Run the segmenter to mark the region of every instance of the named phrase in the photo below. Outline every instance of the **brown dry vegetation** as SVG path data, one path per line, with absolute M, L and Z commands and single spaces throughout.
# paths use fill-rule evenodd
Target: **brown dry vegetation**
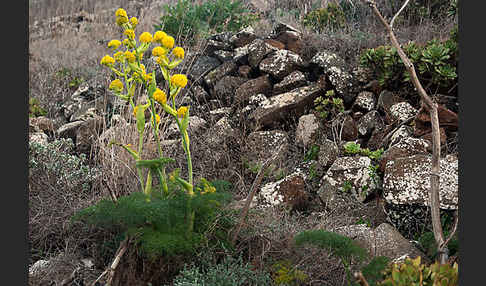
M 65 190 L 51 188 L 48 182 L 42 186 L 35 182 L 29 182 L 29 200 L 38 202 L 31 205 L 29 222 L 32 257 L 30 263 L 40 258 L 47 259 L 63 253 L 57 260 L 60 271 L 46 274 L 42 281 L 60 281 L 70 275 L 75 266 L 68 263 L 75 257 L 94 257 L 99 270 L 107 266 L 117 247 L 113 234 L 100 232 L 78 225 L 68 230 L 66 226 L 68 218 L 77 211 L 100 199 L 109 197 L 111 192 L 118 196 L 125 195 L 139 189 L 133 159 L 121 148 L 107 147 L 107 143 L 114 139 L 120 143 L 138 142 L 133 123 L 129 128 L 115 128 L 109 137 L 99 139 L 96 145 L 96 156 L 91 156 L 90 165 L 98 167 L 100 178 L 88 193 L 70 194 Z M 29 39 L 29 97 L 37 98 L 48 112 L 47 117 L 58 118 L 60 106 L 77 88 L 69 84 L 77 79 L 93 82 L 97 85 L 108 86 L 110 79 L 108 70 L 98 63 L 108 51 L 106 44 L 109 40 L 121 37 L 111 13 L 98 14 L 92 21 L 83 22 L 75 29 L 53 31 L 49 36 Z M 364 209 L 355 208 L 352 217 L 341 217 L 340 213 L 323 211 L 307 215 L 290 213 L 286 210 L 257 210 L 250 212 L 246 230 L 241 233 L 236 248 L 258 268 L 268 268 L 266 264 L 280 260 L 289 259 L 301 270 L 311 275 L 309 285 L 344 285 L 344 271 L 338 260 L 325 251 L 308 248 L 298 252 L 291 248 L 291 238 L 300 231 L 308 229 L 327 229 L 356 223 L 356 217 L 365 216 L 373 218 L 373 226 L 383 222 L 383 218 L 377 215 L 379 206 L 370 204 Z M 337 31 L 328 31 L 318 34 L 300 25 L 299 20 L 289 12 L 309 10 L 311 1 L 288 0 L 276 1 L 273 8 L 258 24 L 256 31 L 258 35 L 268 35 L 276 22 L 282 20 L 302 30 L 304 34 L 304 59 L 308 60 L 319 50 L 324 48 L 338 53 L 351 65 L 356 64 L 356 56 L 364 49 L 388 43 L 379 24 L 369 10 L 364 10 L 360 23 Z M 109 0 L 105 1 L 87 0 L 29 0 L 29 25 L 57 16 L 66 15 L 83 10 L 91 13 L 123 7 L 128 13 L 139 17 L 138 31 L 153 31 L 153 25 L 159 21 L 161 9 L 145 9 L 141 15 L 139 8 L 153 4 L 152 0 L 142 1 L 138 4 L 128 0 Z M 202 138 L 191 138 L 194 146 L 200 146 L 194 152 L 194 172 L 200 177 L 229 180 L 235 187 L 234 194 L 236 200 L 245 198 L 256 175 L 244 167 L 238 152 L 227 155 L 232 165 L 225 169 L 207 165 L 200 154 L 210 154 L 204 147 Z M 411 26 L 405 18 L 396 28 L 396 35 L 401 42 L 412 40 L 423 43 L 432 38 L 446 38 L 453 24 L 450 20 L 438 23 L 428 19 L 420 19 L 420 26 Z M 205 49 L 202 41 L 190 47 L 186 44 L 181 44 L 188 53 L 183 69 L 193 64 L 189 55 Z M 173 149 L 167 155 L 181 162 L 185 162 L 183 150 Z M 290 161 L 297 162 L 303 158 L 304 150 L 292 150 Z M 393 10 L 382 1 L 378 1 L 385 15 L 391 15 Z M 244 143 L 237 140 L 230 142 L 235 151 L 241 150 Z M 100 242 L 113 245 L 104 249 L 96 249 Z M 128 110 L 123 116 L 130 123 L 132 117 Z M 146 152 L 155 154 L 155 148 L 148 147 Z M 31 281 L 32 285 L 41 285 L 41 281 Z M 343 208 L 354 208 L 351 203 Z M 183 163 L 176 167 L 185 168 Z M 277 7 L 283 12 L 277 14 Z M 91 273 L 90 279 L 97 277 Z

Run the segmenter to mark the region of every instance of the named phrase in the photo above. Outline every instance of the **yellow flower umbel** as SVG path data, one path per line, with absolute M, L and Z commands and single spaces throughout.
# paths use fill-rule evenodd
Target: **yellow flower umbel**
M 177 111 L 177 116 L 181 118 L 184 117 L 188 110 L 188 108 L 184 106 L 181 106 Z
M 172 50 L 172 54 L 177 58 L 180 59 L 184 59 L 184 49 L 181 47 L 176 47 Z
M 128 29 L 124 31 L 124 34 L 129 38 L 127 39 L 134 40 L 135 36 L 134 30 L 132 29 Z
M 130 23 L 133 29 L 135 29 L 135 28 L 138 24 L 138 19 L 136 17 L 132 17 L 131 19 L 130 17 Z
M 139 40 L 142 43 L 151 43 L 152 41 L 152 35 L 150 34 L 151 33 L 145 32 L 140 35 Z
M 116 79 L 112 81 L 109 86 L 109 89 L 113 90 L 117 92 L 121 92 L 122 91 L 124 86 L 122 82 L 118 79 Z
M 162 42 L 163 38 L 164 38 L 168 35 L 165 32 L 161 31 L 156 31 L 153 38 L 153 41 L 158 43 L 161 44 L 162 44 Z
M 184 88 L 187 84 L 188 81 L 186 76 L 182 74 L 174 74 L 170 79 L 170 83 L 175 86 L 177 87 Z
M 110 66 L 114 64 L 115 63 L 115 59 L 108 55 L 105 55 L 101 60 L 100 64 L 101 63 L 103 65 Z
M 116 16 L 116 21 L 117 25 L 121 26 L 129 21 L 127 15 L 126 11 L 124 9 L 120 8 L 118 9 L 117 10 L 115 14 Z
M 156 47 L 152 50 L 152 54 L 154 57 L 158 57 L 166 54 L 166 50 L 162 47 L 158 46 Z
M 173 37 L 169 36 L 167 36 L 162 39 L 162 44 L 165 48 L 170 49 L 172 49 L 174 45 L 175 41 Z
M 129 63 L 134 63 L 136 59 L 136 57 L 134 53 L 129 51 L 125 51 L 125 54 L 124 52 L 125 57 Z
M 118 49 L 118 48 L 121 44 L 122 43 L 118 40 L 111 40 L 108 44 L 108 48 L 110 48 L 114 50 Z
M 160 104 L 165 105 L 167 102 L 167 97 L 166 93 L 158 88 L 157 88 L 153 95 L 155 101 L 159 102 Z

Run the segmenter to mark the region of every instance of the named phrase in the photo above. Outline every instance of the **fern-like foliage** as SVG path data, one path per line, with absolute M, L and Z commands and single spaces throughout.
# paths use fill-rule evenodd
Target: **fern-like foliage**
M 87 224 L 126 234 L 136 238 L 144 252 L 150 256 L 185 254 L 193 252 L 202 243 L 208 240 L 208 233 L 220 240 L 226 239 L 228 229 L 232 226 L 231 220 L 226 216 L 221 216 L 224 212 L 222 207 L 230 200 L 229 190 L 232 185 L 223 181 L 217 181 L 212 185 L 216 188 L 215 192 L 202 194 L 196 191 L 195 196 L 191 198 L 180 190 L 175 192 L 169 197 L 165 197 L 155 191 L 148 202 L 145 193 L 135 192 L 127 196 L 120 197 L 116 202 L 109 200 L 102 200 L 95 205 L 82 210 L 72 217 L 72 221 L 81 221 Z M 194 231 L 190 233 L 187 230 L 187 217 L 191 210 L 195 211 Z M 174 184 L 171 188 L 178 188 Z

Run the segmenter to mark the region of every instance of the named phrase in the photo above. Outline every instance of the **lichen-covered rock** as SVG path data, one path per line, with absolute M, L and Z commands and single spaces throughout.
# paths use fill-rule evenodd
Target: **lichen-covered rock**
M 322 51 L 315 54 L 309 63 L 312 70 L 313 69 L 318 73 L 320 69 L 326 75 L 336 91 L 343 99 L 346 104 L 353 102 L 356 96 L 354 91 L 356 83 L 354 78 L 352 74 L 348 72 L 346 66 L 345 61 L 336 54 L 328 51 Z
M 230 76 L 225 76 L 214 85 L 213 95 L 217 98 L 226 104 L 230 104 L 233 102 L 236 91 L 240 86 L 248 80 L 248 79 L 240 77 Z
M 203 77 L 209 72 L 220 65 L 222 63 L 216 58 L 202 55 L 196 58 L 193 65 L 191 65 L 191 67 L 188 71 L 188 75 L 190 80 L 194 82 L 200 82 Z
M 407 157 L 419 154 L 427 154 L 428 152 L 427 150 L 430 146 L 429 142 L 423 139 L 414 138 L 410 137 L 406 137 L 401 139 L 398 143 L 394 144 L 385 151 L 382 155 L 379 161 L 380 171 L 384 173 L 385 169 L 386 163 L 391 160 L 402 157 Z
M 375 109 L 377 100 L 376 99 L 373 93 L 368 91 L 361 91 L 357 96 L 353 105 L 353 109 L 357 111 L 369 112 L 370 111 L 374 109 Z
M 78 121 L 70 122 L 63 125 L 59 127 L 56 131 L 56 135 L 62 138 L 71 138 L 74 142 L 76 134 L 76 130 L 85 122 L 80 120 Z
M 367 136 L 371 134 L 375 128 L 383 126 L 384 124 L 381 117 L 377 111 L 376 110 L 372 110 L 364 115 L 358 120 L 357 124 L 357 128 L 359 136 Z
M 48 135 L 41 131 L 36 131 L 38 132 L 30 132 L 29 135 L 29 144 L 31 143 L 35 143 L 43 145 L 47 145 L 48 143 Z
M 319 164 L 323 167 L 326 168 L 332 165 L 337 158 L 339 154 L 339 149 L 337 145 L 332 141 L 326 138 L 319 143 L 319 149 L 318 160 Z
M 208 39 L 206 46 L 204 50 L 204 54 L 208 56 L 214 56 L 216 51 L 232 51 L 232 47 L 230 43 L 229 42 L 219 41 L 211 39 Z
M 403 99 L 391 92 L 387 90 L 383 90 L 379 95 L 377 102 L 377 109 L 383 111 L 385 114 L 387 122 L 392 121 L 390 109 L 394 104 L 401 102 L 403 102 Z
M 243 156 L 247 159 L 250 165 L 262 165 L 277 152 L 282 148 L 279 154 L 276 154 L 277 158 L 275 162 L 281 163 L 285 161 L 287 155 L 289 143 L 288 136 L 286 132 L 278 130 L 273 130 L 271 131 L 256 131 L 249 134 L 247 138 Z
M 240 65 L 238 68 L 238 75 L 244 78 L 250 78 L 251 70 L 252 70 L 250 66 L 246 65 Z
M 231 61 L 227 61 L 215 68 L 209 72 L 204 76 L 204 82 L 209 88 L 213 88 L 216 83 L 221 80 L 224 76 L 229 75 L 237 70 L 237 66 L 235 62 Z
M 273 86 L 273 95 L 275 95 L 290 91 L 296 88 L 307 85 L 307 81 L 305 75 L 300 71 L 296 70 L 287 76 L 279 82 Z
M 410 118 L 410 117 L 414 117 L 418 112 L 410 103 L 406 102 L 398 102 L 400 103 L 393 104 L 390 108 L 390 113 L 392 120 L 404 121 Z
M 260 62 L 259 67 L 260 71 L 271 75 L 277 79 L 280 80 L 291 73 L 298 68 L 303 67 L 304 63 L 301 57 L 297 54 L 291 51 L 287 50 L 279 50 L 272 53 Z
M 272 46 L 267 44 L 264 40 L 260 39 L 257 38 L 250 43 L 248 47 L 248 62 L 251 67 L 256 68 L 257 68 L 261 61 L 262 60 L 263 60 L 265 56 L 273 51 L 278 50 Z
M 347 194 L 351 194 L 356 199 L 361 202 L 363 202 L 369 194 L 377 188 L 379 183 L 378 178 L 370 169 L 372 165 L 371 159 L 362 155 L 361 157 L 341 157 L 337 158 L 321 180 L 318 192 L 322 199 L 326 201 L 329 195 L 336 192 L 341 192 Z
M 80 120 L 86 120 L 82 118 L 88 109 L 95 110 L 96 115 L 102 115 L 104 108 L 107 105 L 103 96 L 105 92 L 105 88 L 99 84 L 95 84 L 91 82 L 83 82 L 78 88 L 71 96 L 67 101 L 62 104 L 61 110 L 64 114 L 65 118 L 70 122 Z M 108 97 L 109 102 L 112 100 Z
M 314 114 L 308 114 L 300 117 L 296 130 L 295 140 L 296 144 L 300 145 L 307 148 L 315 142 L 318 133 L 319 127 L 320 129 L 319 121 Z
M 303 174 L 299 172 L 295 172 L 278 181 L 265 184 L 260 190 L 258 196 L 258 200 L 262 201 L 262 205 L 264 206 L 268 205 L 273 206 L 284 204 L 288 206 L 293 210 L 305 210 L 309 204 L 309 196 L 306 190 L 306 186 Z
M 265 126 L 272 126 L 281 120 L 288 118 L 290 114 L 297 116 L 302 115 L 308 106 L 312 105 L 315 99 L 324 92 L 316 85 L 309 85 L 311 86 L 300 87 L 289 92 L 273 96 L 259 106 L 250 114 L 249 119 L 253 124 L 254 129 L 258 129 Z
M 232 51 L 218 50 L 213 52 L 215 58 L 216 57 L 219 61 L 223 62 L 230 61 L 234 59 L 234 52 Z
M 392 146 L 400 142 L 402 139 L 407 138 L 411 136 L 413 132 L 412 127 L 404 125 L 400 127 L 392 134 L 392 135 L 390 138 L 389 146 Z
M 249 98 L 254 95 L 261 94 L 270 95 L 272 88 L 272 84 L 270 80 L 268 75 L 262 75 L 260 77 L 246 81 L 237 88 L 235 94 L 235 102 L 242 103 L 247 102 Z
M 297 54 L 300 54 L 302 50 L 303 44 L 302 40 L 301 39 L 301 33 L 296 31 L 294 31 L 287 30 L 281 32 L 277 35 L 276 40 L 285 44 L 285 48 L 290 51 L 291 51 Z
M 191 88 L 191 92 L 196 102 L 201 103 L 201 104 L 206 102 L 210 99 L 210 95 L 209 95 L 204 88 L 199 85 L 195 85 Z
M 236 48 L 238 48 L 246 45 L 250 43 L 255 39 L 257 38 L 253 28 L 249 26 L 238 32 L 229 39 L 229 42 Z
M 222 118 L 222 117 L 229 116 L 231 111 L 231 108 L 229 107 L 223 107 L 212 110 L 210 110 L 209 113 L 210 121 L 212 122 L 216 122 Z
M 391 204 L 416 204 L 429 206 L 430 173 L 431 163 L 431 155 L 414 155 L 414 156 L 395 158 L 397 159 L 388 161 L 385 168 L 383 188 L 383 194 L 386 201 Z M 454 155 L 448 155 L 440 160 L 440 181 L 439 186 L 440 208 L 447 209 L 457 209 L 458 205 L 458 158 Z
M 384 256 L 389 258 L 393 261 L 398 262 L 406 257 L 415 258 L 419 256 L 422 257 L 422 261 L 429 263 L 430 262 L 426 255 L 415 247 L 412 243 L 401 235 L 400 232 L 391 225 L 387 223 L 383 223 L 374 229 L 368 227 L 364 225 L 352 225 L 335 228 L 332 231 L 353 239 L 360 245 L 375 256 Z
M 47 117 L 43 116 L 38 116 L 40 117 L 35 117 L 29 118 L 29 124 L 35 125 L 38 129 L 38 130 L 43 132 L 46 134 L 54 134 L 55 131 L 54 122 L 53 120 Z

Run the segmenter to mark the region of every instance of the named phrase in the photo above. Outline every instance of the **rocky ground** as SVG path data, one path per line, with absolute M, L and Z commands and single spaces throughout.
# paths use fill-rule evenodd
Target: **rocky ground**
M 430 229 L 430 214 L 427 207 L 431 156 L 431 129 L 427 109 L 400 93 L 378 88 L 369 71 L 357 66 L 350 66 L 337 53 L 321 48 L 309 58 L 302 56 L 305 45 L 301 30 L 283 22 L 276 25 L 271 32 L 263 36 L 250 27 L 235 33 L 221 33 L 210 36 L 204 50 L 186 52 L 186 60 L 192 64 L 177 70 L 190 76 L 188 86 L 178 99 L 180 103 L 192 106 L 189 130 L 196 177 L 228 180 L 235 186 L 233 208 L 241 208 L 255 178 L 267 160 L 273 160 L 256 192 L 249 221 L 259 235 L 270 241 L 287 241 L 279 236 L 289 237 L 304 229 L 327 229 L 353 238 L 373 254 L 386 256 L 395 261 L 418 256 L 431 261 L 414 240 L 418 230 Z M 81 84 L 59 107 L 57 117 L 29 117 L 29 141 L 46 145 L 58 138 L 71 138 L 74 143 L 73 154 L 86 154 L 94 164 L 112 164 L 111 168 L 135 169 L 130 159 L 107 145 L 112 141 L 132 140 L 129 134 L 135 124 L 125 106 L 107 91 L 107 84 L 89 80 Z M 442 151 L 440 181 L 441 212 L 450 216 L 458 207 L 458 155 L 456 150 L 458 131 L 457 99 L 450 100 L 445 96 L 439 111 Z M 94 258 L 76 254 L 71 261 L 68 254 L 56 260 L 36 259 L 30 263 L 30 274 L 36 278 L 53 264 L 64 272 L 67 285 L 82 275 L 85 282 L 94 280 L 107 265 L 95 265 Z M 92 199 L 107 197 L 110 189 L 118 195 L 126 194 L 136 182 L 118 181 L 106 171 L 110 168 L 104 166 L 97 192 Z M 166 123 L 163 144 L 168 156 L 179 160 L 172 167 L 184 168 L 184 155 L 175 126 Z M 324 119 L 315 109 L 315 100 L 332 90 L 343 102 L 344 110 Z M 382 157 L 376 158 L 359 153 L 345 152 L 351 142 L 373 151 L 383 149 Z M 77 23 L 78 29 L 95 16 L 83 15 L 62 22 Z M 289 255 L 291 251 L 275 243 L 270 249 Z M 41 38 L 40 27 L 34 25 L 31 36 Z M 154 60 L 148 56 L 143 60 L 150 71 Z M 305 270 L 310 272 L 317 266 L 307 262 Z M 330 273 L 322 272 L 314 279 L 324 279 Z M 305 258 L 308 253 L 295 255 L 297 261 Z M 321 265 L 332 258 L 328 257 L 319 261 Z M 150 146 L 146 152 L 156 152 Z

